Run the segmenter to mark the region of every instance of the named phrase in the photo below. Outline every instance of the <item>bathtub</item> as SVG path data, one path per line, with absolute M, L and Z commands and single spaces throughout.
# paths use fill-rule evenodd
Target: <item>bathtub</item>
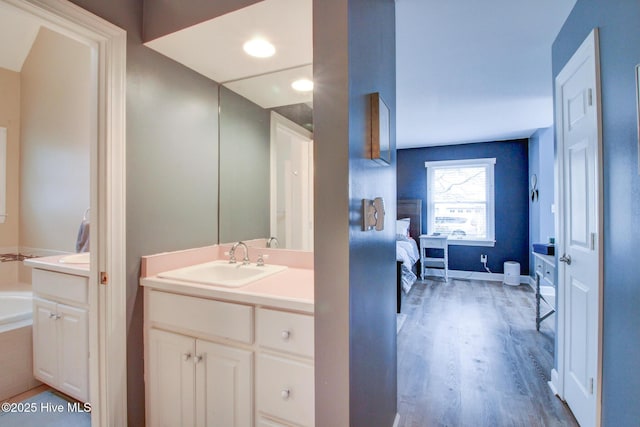
M 0 333 L 19 328 L 24 326 L 31 325 L 32 321 L 32 294 L 29 292 L 0 292 Z
M 32 296 L 30 292 L 0 292 L 0 378 L 4 379 L 0 383 L 0 402 L 35 387 L 40 383 L 33 378 L 32 348 Z

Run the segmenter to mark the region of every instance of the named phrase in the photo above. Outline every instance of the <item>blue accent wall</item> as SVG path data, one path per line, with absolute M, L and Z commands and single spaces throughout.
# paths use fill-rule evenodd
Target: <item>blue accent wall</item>
M 555 219 L 551 209 L 554 202 L 554 127 L 549 127 L 535 132 L 529 139 L 529 176 L 536 173 L 538 194 L 537 198 L 533 201 L 529 197 L 529 235 L 530 243 L 547 243 L 550 237 L 555 237 Z M 529 254 L 529 274 L 534 277 L 534 264 L 533 255 Z
M 521 266 L 521 274 L 529 274 L 529 252 L 528 141 L 521 140 L 429 147 L 397 150 L 397 191 L 398 199 L 422 199 L 423 227 L 422 232 L 426 232 L 427 217 L 426 200 L 426 176 L 425 161 L 453 160 L 479 158 L 497 158 L 494 171 L 495 185 L 495 207 L 496 247 L 449 245 L 449 268 L 453 270 L 476 271 L 485 271 L 480 261 L 480 254 L 488 254 L 488 268 L 495 273 L 503 273 L 503 262 L 508 261 L 518 261 Z
M 640 61 L 640 3 L 636 0 L 622 0 L 614 2 L 603 0 L 578 0 L 553 45 L 552 52 L 552 70 L 555 78 L 592 29 L 598 26 L 600 30 L 600 58 L 602 101 L 602 115 L 604 226 L 602 239 L 604 246 L 603 323 L 603 367 L 602 426 L 638 426 L 640 418 L 638 399 L 640 392 L 640 265 L 637 258 L 640 251 L 640 177 L 638 173 L 638 150 L 635 67 Z

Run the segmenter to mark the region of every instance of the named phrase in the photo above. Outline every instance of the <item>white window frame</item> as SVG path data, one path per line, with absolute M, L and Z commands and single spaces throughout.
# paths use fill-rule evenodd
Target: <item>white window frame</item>
M 427 233 L 430 234 L 434 228 L 435 211 L 432 196 L 434 193 L 431 188 L 433 181 L 433 174 L 436 169 L 462 167 L 483 167 L 486 171 L 486 185 L 487 217 L 487 239 L 448 239 L 448 245 L 479 246 L 487 246 L 491 247 L 495 246 L 495 186 L 494 171 L 496 162 L 496 158 L 478 158 L 476 159 L 448 160 L 444 161 L 431 161 L 425 162 L 427 185 Z
M 7 204 L 6 200 L 7 196 L 7 190 L 6 186 L 7 180 L 7 128 L 3 127 L 0 127 L 0 223 L 5 223 L 7 216 Z

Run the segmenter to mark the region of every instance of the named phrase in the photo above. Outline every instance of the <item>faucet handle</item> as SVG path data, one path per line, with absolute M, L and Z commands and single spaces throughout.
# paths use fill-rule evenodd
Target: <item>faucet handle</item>
M 257 260 L 256 265 L 259 266 L 264 266 L 265 264 L 265 259 L 269 257 L 269 255 L 267 254 L 260 254 Z
M 224 255 L 229 256 L 229 263 L 231 264 L 236 263 L 236 261 L 234 251 L 226 251 L 225 250 Z

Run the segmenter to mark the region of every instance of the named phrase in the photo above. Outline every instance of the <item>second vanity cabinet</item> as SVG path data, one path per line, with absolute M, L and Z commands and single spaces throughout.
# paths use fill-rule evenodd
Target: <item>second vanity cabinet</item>
M 145 287 L 145 376 L 147 395 L 147 426 L 226 426 L 230 427 L 269 426 L 314 426 L 313 316 L 260 305 L 186 295 Z
M 85 403 L 89 400 L 88 379 L 89 352 L 88 333 L 88 281 L 86 277 L 39 269 L 35 268 L 32 273 L 34 295 L 33 302 L 33 336 L 34 376 L 39 380 Z

